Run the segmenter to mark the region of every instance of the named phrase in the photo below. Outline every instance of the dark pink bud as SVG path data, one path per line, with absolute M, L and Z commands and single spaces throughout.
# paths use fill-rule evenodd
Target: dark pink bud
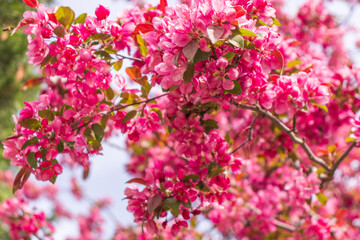
M 99 6 L 95 11 L 95 15 L 96 15 L 98 20 L 102 20 L 107 18 L 108 17 L 110 13 L 109 8 L 102 6 L 104 5 L 99 5 Z

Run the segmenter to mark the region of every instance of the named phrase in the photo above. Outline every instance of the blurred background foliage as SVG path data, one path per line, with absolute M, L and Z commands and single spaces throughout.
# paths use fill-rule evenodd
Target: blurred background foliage
M 22 0 L 0 0 L 0 25 L 1 29 L 0 36 L 0 170 L 6 170 L 9 166 L 9 160 L 3 158 L 3 146 L 1 142 L 7 137 L 11 136 L 14 128 L 14 123 L 12 117 L 16 113 L 18 109 L 22 108 L 24 101 L 29 101 L 34 100 L 39 91 L 40 87 L 31 88 L 27 90 L 21 89 L 30 78 L 38 77 L 38 70 L 32 68 L 27 62 L 28 59 L 26 55 L 27 47 L 27 37 L 20 31 L 10 37 L 12 31 L 2 31 L 2 30 L 11 26 L 15 27 L 22 18 L 24 11 L 31 9 L 25 5 Z M 0 184 L 0 202 L 11 196 L 11 190 Z M 11 239 L 8 234 L 6 229 L 0 228 L 0 239 L 3 240 Z M 46 0 L 41 2 L 51 3 L 53 0 Z
M 4 159 L 2 155 L 3 149 L 2 141 L 12 133 L 14 127 L 14 123 L 11 116 L 17 113 L 15 112 L 22 107 L 24 101 L 29 101 L 34 100 L 36 95 L 39 90 L 39 87 L 21 91 L 21 88 L 27 80 L 38 75 L 36 71 L 27 64 L 27 58 L 25 54 L 27 50 L 27 37 L 20 31 L 12 36 L 10 31 L 1 31 L 0 36 L 0 169 L 8 168 L 9 164 L 8 160 Z M 21 0 L 0 0 L 0 22 L 1 30 L 11 26 L 15 27 L 22 18 L 23 12 L 30 9 Z M 46 0 L 47 4 L 53 0 Z

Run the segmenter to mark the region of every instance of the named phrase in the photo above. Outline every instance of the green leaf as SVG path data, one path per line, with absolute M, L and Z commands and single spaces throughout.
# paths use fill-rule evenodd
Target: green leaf
M 108 100 L 112 100 L 114 97 L 114 93 L 113 89 L 109 86 L 104 92 Z
M 357 139 L 355 138 L 350 136 L 346 138 L 346 143 L 355 141 Z
M 59 25 L 55 27 L 54 32 L 57 36 L 63 38 L 65 36 L 66 32 L 66 28 L 64 26 L 60 25 Z
M 107 53 L 112 54 L 116 54 L 118 51 L 114 49 L 113 49 L 112 45 L 110 45 L 104 48 L 104 49 Z
M 101 145 L 99 141 L 93 138 L 89 140 L 88 141 L 88 142 L 93 149 L 98 150 L 100 149 Z
M 56 55 L 52 56 L 51 54 L 48 54 L 43 60 L 40 66 L 43 67 L 48 64 L 51 64 L 57 61 Z
M 288 68 L 292 68 L 298 65 L 303 64 L 301 63 L 303 62 L 298 59 L 291 61 L 286 64 L 287 69 Z
M 137 33 L 136 38 L 139 48 L 140 54 L 143 56 L 147 56 L 148 52 L 148 50 L 147 45 L 145 41 L 139 33 L 138 35 Z
M 317 193 L 316 196 L 319 201 L 322 205 L 326 205 L 327 201 L 327 197 L 321 193 Z
M 264 26 L 268 26 L 265 22 L 259 19 L 258 18 L 255 26 L 257 27 Z
M 208 119 L 204 121 L 203 121 L 201 125 L 203 126 L 206 133 L 208 134 L 210 130 L 214 129 L 218 129 L 218 126 L 217 121 L 216 121 L 213 119 Z
M 208 176 L 211 178 L 215 177 L 216 176 L 217 176 L 225 170 L 220 166 L 217 167 L 211 167 L 209 170 Z
M 126 115 L 121 121 L 122 124 L 126 124 L 128 122 L 137 115 L 137 111 L 135 110 L 131 110 L 133 111 L 128 112 Z
M 121 59 L 119 60 L 113 64 L 114 69 L 117 71 L 119 71 L 121 68 L 123 63 L 123 59 Z
M 155 107 L 150 110 L 156 112 L 160 120 L 162 121 L 163 119 L 162 113 L 160 109 L 156 107 Z
M 27 161 L 32 168 L 36 169 L 37 167 L 37 161 L 35 157 L 35 153 L 33 152 L 32 152 L 28 154 L 27 157 Z
M 104 51 L 98 50 L 100 51 L 97 51 L 93 54 L 98 58 L 102 60 L 109 61 L 112 59 L 112 58 L 109 53 L 108 53 L 105 51 Z
M 190 62 L 187 63 L 187 68 L 185 72 L 184 71 L 183 79 L 186 84 L 190 82 L 192 79 L 194 75 L 195 68 L 194 63 Z
M 87 16 L 87 13 L 84 13 L 80 15 L 75 19 L 74 23 L 76 24 L 81 23 L 79 24 L 84 24 Z
M 74 11 L 69 7 L 66 7 L 62 6 L 56 11 L 55 15 L 58 22 L 64 26 L 69 29 L 73 22 L 75 17 Z
M 241 87 L 237 80 L 233 80 L 234 84 L 234 88 L 230 90 L 229 90 L 224 91 L 235 95 L 240 95 L 242 91 Z
M 90 128 L 89 127 L 85 127 L 83 134 L 88 140 L 93 138 L 91 134 L 92 132 Z
M 179 215 L 179 209 L 181 202 L 178 201 L 174 198 L 169 198 L 165 199 L 165 200 L 163 204 L 165 208 L 169 209 L 173 216 L 176 217 Z
M 40 153 L 41 153 L 41 157 L 43 160 L 44 161 L 48 160 L 46 159 L 46 155 L 48 151 L 48 149 L 46 148 L 41 148 Z
M 204 182 L 200 181 L 200 182 L 196 184 L 195 189 L 196 189 L 202 192 L 206 193 L 211 192 L 209 188 Z
M 91 128 L 95 135 L 95 137 L 99 142 L 103 139 L 104 135 L 104 130 L 102 126 L 98 124 L 93 124 L 92 123 Z
M 107 115 L 103 115 L 105 116 L 102 116 L 102 118 L 100 122 L 100 124 L 104 129 L 106 127 L 109 117 Z
M 328 109 L 326 105 L 321 105 L 315 102 L 315 100 L 310 100 L 311 103 L 316 106 L 322 109 L 326 112 L 328 112 Z
M 240 36 L 247 37 L 257 37 L 257 35 L 251 31 L 247 29 L 243 29 L 241 28 L 239 29 L 240 35 Z
M 211 52 L 205 52 L 200 50 L 202 49 L 198 49 L 194 57 L 194 58 L 193 62 L 196 63 L 206 60 L 210 58 L 212 54 Z
M 147 98 L 150 91 L 152 87 L 147 81 L 146 82 L 141 88 L 141 93 L 142 93 L 141 97 L 146 98 Z
M 90 36 L 90 38 L 94 40 L 98 40 L 105 41 L 111 38 L 111 35 L 110 34 L 100 33 L 96 33 Z
M 249 49 L 255 49 L 255 45 L 250 41 L 248 39 L 244 39 L 244 48 Z
M 244 48 L 244 39 L 243 37 L 239 35 L 235 35 L 235 36 L 229 39 L 228 41 L 234 46 L 240 48 Z
M 41 118 L 45 118 L 50 121 L 53 121 L 55 117 L 55 112 L 51 110 L 47 109 L 43 109 L 45 110 L 40 110 L 39 109 L 38 114 Z
M 191 179 L 195 181 L 201 180 L 200 179 L 200 175 L 195 174 L 191 174 L 186 176 L 180 181 L 185 182 L 186 182 Z
M 236 53 L 231 51 L 227 52 L 224 56 L 228 61 L 230 63 L 236 55 Z
M 64 143 L 60 140 L 57 146 L 57 149 L 59 153 L 63 152 L 64 150 Z
M 18 124 L 19 124 L 24 127 L 32 130 L 36 130 L 40 128 L 41 127 L 41 123 L 36 119 L 28 118 L 20 120 L 19 119 Z
M 273 21 L 272 25 L 279 26 L 281 26 L 281 23 L 278 21 L 279 20 L 273 17 L 270 17 L 274 20 Z
M 36 137 L 34 137 L 30 139 L 25 142 L 22 147 L 21 150 L 23 150 L 27 147 L 33 145 L 35 145 L 39 143 L 39 139 Z
M 53 174 L 53 175 L 49 181 L 53 184 L 55 184 L 57 177 L 57 175 Z

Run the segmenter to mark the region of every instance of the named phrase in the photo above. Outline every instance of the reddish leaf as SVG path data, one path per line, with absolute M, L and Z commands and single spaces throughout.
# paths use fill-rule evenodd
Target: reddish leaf
M 160 8 L 163 13 L 165 13 L 165 8 L 168 4 L 167 5 L 167 0 L 160 0 Z
M 148 200 L 147 205 L 148 211 L 151 215 L 153 213 L 155 209 L 159 207 L 162 202 L 162 199 L 160 195 L 158 194 L 155 195 Z
M 135 66 L 131 67 L 129 67 L 125 69 L 126 72 L 129 77 L 133 80 L 141 77 L 141 72 L 139 67 Z
M 284 59 L 282 53 L 278 50 L 276 50 L 272 52 L 271 55 L 275 56 L 279 61 L 281 65 L 281 72 L 280 74 L 281 76 L 285 67 Z
M 36 8 L 39 4 L 37 0 L 23 0 L 25 4 L 29 6 L 29 7 Z
M 13 31 L 11 35 L 13 35 L 15 33 L 21 28 L 28 25 L 33 24 L 36 22 L 33 18 L 26 18 L 22 20 L 21 20 L 17 26 Z
M 88 178 L 89 174 L 89 168 L 85 168 L 87 169 L 84 169 L 83 174 L 83 180 L 86 180 Z
M 148 186 L 147 182 L 144 180 L 140 178 L 134 178 L 125 183 L 136 183 L 141 184 L 147 186 Z
M 247 13 L 245 9 L 241 6 L 234 6 L 233 8 L 235 9 L 236 13 L 236 18 L 237 18 L 241 17 Z
M 138 24 L 135 29 L 134 33 L 135 35 L 139 33 L 140 32 L 144 34 L 148 32 L 154 31 L 155 29 L 152 24 L 146 23 L 142 24 Z
M 4 141 L 8 140 L 20 138 L 18 137 L 22 136 L 22 134 L 18 135 L 16 135 L 5 138 Z
M 51 21 L 57 24 L 58 22 L 56 18 L 56 17 L 55 13 L 47 13 L 50 21 Z
M 22 188 L 28 179 L 30 175 L 31 171 L 28 168 L 24 167 L 20 169 L 20 170 L 16 176 L 13 185 L 13 193 L 14 193 L 18 190 Z
M 28 90 L 26 89 L 31 88 L 35 86 L 39 85 L 43 82 L 44 78 L 39 78 L 40 77 L 36 78 L 31 78 L 25 82 L 25 83 L 20 89 L 21 91 Z
M 277 83 L 277 81 L 279 77 L 279 75 L 275 74 L 269 74 L 269 78 L 275 83 Z
M 301 43 L 300 41 L 293 41 L 293 42 L 288 45 L 292 47 L 294 46 L 298 46 L 302 44 Z
M 313 64 L 301 70 L 304 72 L 309 73 L 312 69 L 314 66 Z

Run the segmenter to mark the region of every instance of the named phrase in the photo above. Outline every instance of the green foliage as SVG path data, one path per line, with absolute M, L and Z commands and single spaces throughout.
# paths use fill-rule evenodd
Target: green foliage
M 16 114 L 16 110 L 22 107 L 23 102 L 34 99 L 38 89 L 32 89 L 25 91 L 20 91 L 21 86 L 31 77 L 35 76 L 34 70 L 30 68 L 25 57 L 25 53 L 27 49 L 27 39 L 20 31 L 10 37 L 10 32 L 1 32 L 0 33 L 0 113 L 0 142 L 4 141 L 4 138 L 11 135 L 11 132 L 14 127 L 14 124 L 12 120 L 12 115 Z M 4 0 L 0 2 L 0 20 L 1 30 L 10 26 L 16 26 L 21 19 L 24 11 L 29 9 L 23 2 L 22 0 Z M 6 160 L 2 157 L 3 147 L 0 143 L 0 162 L 5 163 L 5 167 L 8 166 L 8 160 Z

